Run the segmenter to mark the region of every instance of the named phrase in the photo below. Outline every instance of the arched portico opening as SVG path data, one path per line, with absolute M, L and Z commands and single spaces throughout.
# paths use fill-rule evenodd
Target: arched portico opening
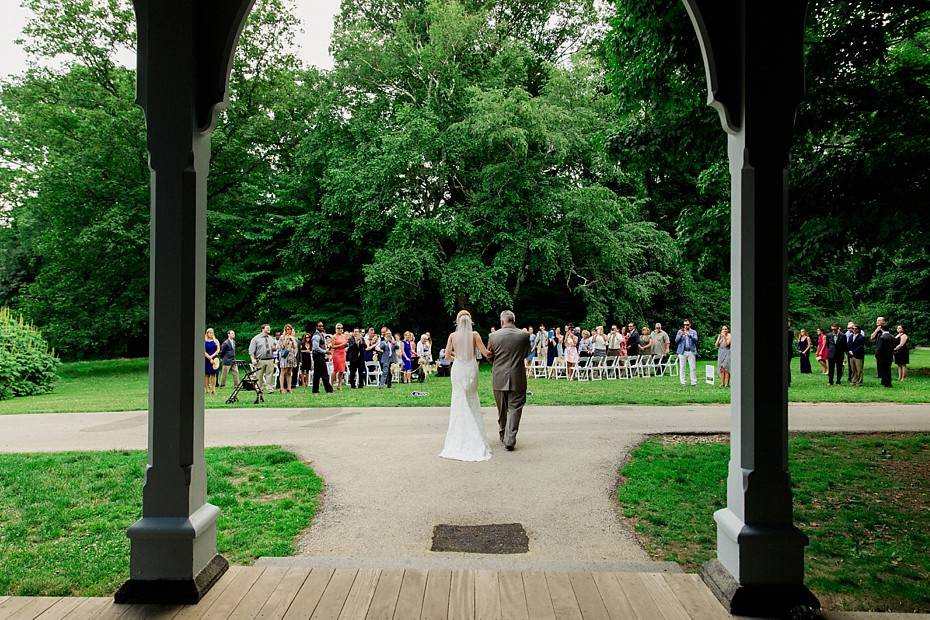
M 705 62 L 710 104 L 718 110 L 728 139 L 731 180 L 731 301 L 734 333 L 731 444 L 727 507 L 717 513 L 718 558 L 706 567 L 706 580 L 735 613 L 772 616 L 798 605 L 818 605 L 804 585 L 804 535 L 793 525 L 791 492 L 787 466 L 787 357 L 790 344 L 785 341 L 786 293 L 787 164 L 795 113 L 803 91 L 803 28 L 806 0 L 782 2 L 684 0 L 698 36 Z M 131 527 L 131 576 L 116 597 L 118 602 L 197 602 L 228 567 L 215 545 L 218 510 L 206 502 L 200 336 L 204 330 L 206 246 L 206 183 L 209 171 L 210 137 L 217 109 L 224 105 L 231 64 L 238 38 L 254 0 L 208 0 L 201 2 L 134 0 L 138 27 L 138 103 L 145 109 L 151 170 L 151 236 L 149 462 L 143 494 L 143 518 Z

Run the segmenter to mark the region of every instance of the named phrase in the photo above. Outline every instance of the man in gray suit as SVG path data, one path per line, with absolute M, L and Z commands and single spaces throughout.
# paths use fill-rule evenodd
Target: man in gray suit
M 494 332 L 489 336 L 488 345 L 493 363 L 493 390 L 499 413 L 499 422 L 500 438 L 508 451 L 514 450 L 523 408 L 526 402 L 527 382 L 525 359 L 528 354 L 530 346 L 530 335 L 514 326 L 515 318 L 513 311 L 507 310 L 500 315 L 501 329 Z

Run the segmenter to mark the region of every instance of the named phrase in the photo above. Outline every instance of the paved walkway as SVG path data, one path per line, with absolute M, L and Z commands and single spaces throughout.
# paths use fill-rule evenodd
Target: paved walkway
M 527 407 L 516 451 L 508 454 L 496 440 L 496 417 L 486 409 L 487 434 L 493 438 L 494 457 L 487 463 L 469 464 L 438 459 L 447 422 L 447 410 L 440 408 L 320 409 L 253 409 L 208 411 L 206 421 L 206 441 L 209 446 L 278 444 L 289 448 L 310 462 L 327 483 L 323 509 L 299 545 L 302 553 L 316 556 L 367 559 L 428 558 L 433 526 L 440 524 L 522 523 L 530 539 L 528 558 L 540 562 L 571 559 L 578 561 L 645 561 L 649 559 L 615 513 L 616 468 L 645 434 L 664 432 L 723 432 L 728 429 L 729 409 L 721 406 L 686 407 Z M 130 449 L 146 447 L 146 413 L 131 413 L 0 416 L 0 452 Z M 804 405 L 793 407 L 789 424 L 794 431 L 930 431 L 930 406 L 846 405 Z

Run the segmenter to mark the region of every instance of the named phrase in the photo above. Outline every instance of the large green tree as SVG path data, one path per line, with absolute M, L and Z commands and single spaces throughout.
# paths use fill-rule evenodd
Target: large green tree
M 347 2 L 334 39 L 335 81 L 346 97 L 345 110 L 351 150 L 333 161 L 325 176 L 324 219 L 345 222 L 340 230 L 367 249 L 362 296 L 369 321 L 396 321 L 426 306 L 446 316 L 463 306 L 487 317 L 502 307 L 514 307 L 526 317 L 604 320 L 610 313 L 638 317 L 655 302 L 675 261 L 669 237 L 645 222 L 639 202 L 617 191 L 616 170 L 603 149 L 612 111 L 599 66 L 585 55 L 583 38 L 595 15 L 590 11 L 553 21 L 552 16 L 568 3 L 540 2 L 527 4 L 434 1 L 380 4 Z M 580 47 L 571 64 L 557 65 L 563 49 Z M 566 299 L 574 316 L 551 316 Z
M 2 85 L 0 99 L 0 196 L 5 207 L 0 238 L 0 254 L 11 261 L 0 272 L 0 294 L 46 330 L 53 345 L 65 356 L 138 354 L 146 351 L 148 301 L 149 183 L 143 114 L 135 104 L 135 72 L 118 64 L 119 53 L 134 46 L 134 16 L 127 1 L 95 0 L 28 0 L 25 5 L 34 13 L 24 32 L 25 46 L 36 62 L 25 74 Z M 286 214 L 276 197 L 275 171 L 297 140 L 294 130 L 314 101 L 301 89 L 299 63 L 289 51 L 297 22 L 283 0 L 259 1 L 244 33 L 231 81 L 232 105 L 220 118 L 214 137 L 209 216 L 209 318 L 234 319 L 247 305 L 256 312 L 266 307 L 279 275 L 273 268 L 287 244 Z M 47 60 L 62 58 L 62 70 L 41 68 Z
M 930 233 L 930 210 L 927 203 L 930 160 L 930 9 L 924 1 L 858 0 L 843 2 L 813 0 L 810 5 L 806 38 L 808 96 L 799 111 L 796 142 L 792 156 L 790 214 L 790 309 L 794 316 L 810 324 L 841 316 L 871 321 L 877 313 L 892 316 L 917 330 L 921 341 L 930 337 L 930 267 L 925 241 Z M 681 2 L 673 0 L 649 3 L 615 0 L 616 12 L 602 47 L 607 74 L 620 111 L 610 145 L 648 207 L 649 217 L 674 236 L 697 279 L 686 298 L 699 299 L 698 291 L 717 292 L 728 282 L 729 195 L 724 142 L 715 113 L 704 105 L 705 85 L 698 43 Z

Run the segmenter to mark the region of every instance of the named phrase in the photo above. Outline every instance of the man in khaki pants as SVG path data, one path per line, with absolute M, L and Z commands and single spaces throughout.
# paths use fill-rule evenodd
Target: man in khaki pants
M 848 346 L 849 362 L 851 370 L 851 375 L 850 384 L 857 386 L 861 385 L 864 365 L 865 349 L 865 343 L 864 338 L 858 325 L 853 324 L 852 329 L 852 336 L 848 341 Z
M 253 365 L 257 367 L 256 382 L 262 389 L 263 393 L 273 393 L 275 377 L 275 364 L 273 356 L 275 344 L 275 340 L 270 335 L 270 328 L 269 324 L 263 324 L 260 333 L 253 337 L 249 346 L 249 354 Z
M 507 451 L 514 451 L 522 412 L 527 396 L 527 379 L 524 361 L 529 351 L 530 345 L 529 334 L 515 327 L 513 311 L 508 310 L 501 313 L 501 329 L 494 332 L 489 336 L 488 347 L 492 355 L 493 367 L 492 380 L 495 399 L 499 413 L 499 426 L 500 438 Z

